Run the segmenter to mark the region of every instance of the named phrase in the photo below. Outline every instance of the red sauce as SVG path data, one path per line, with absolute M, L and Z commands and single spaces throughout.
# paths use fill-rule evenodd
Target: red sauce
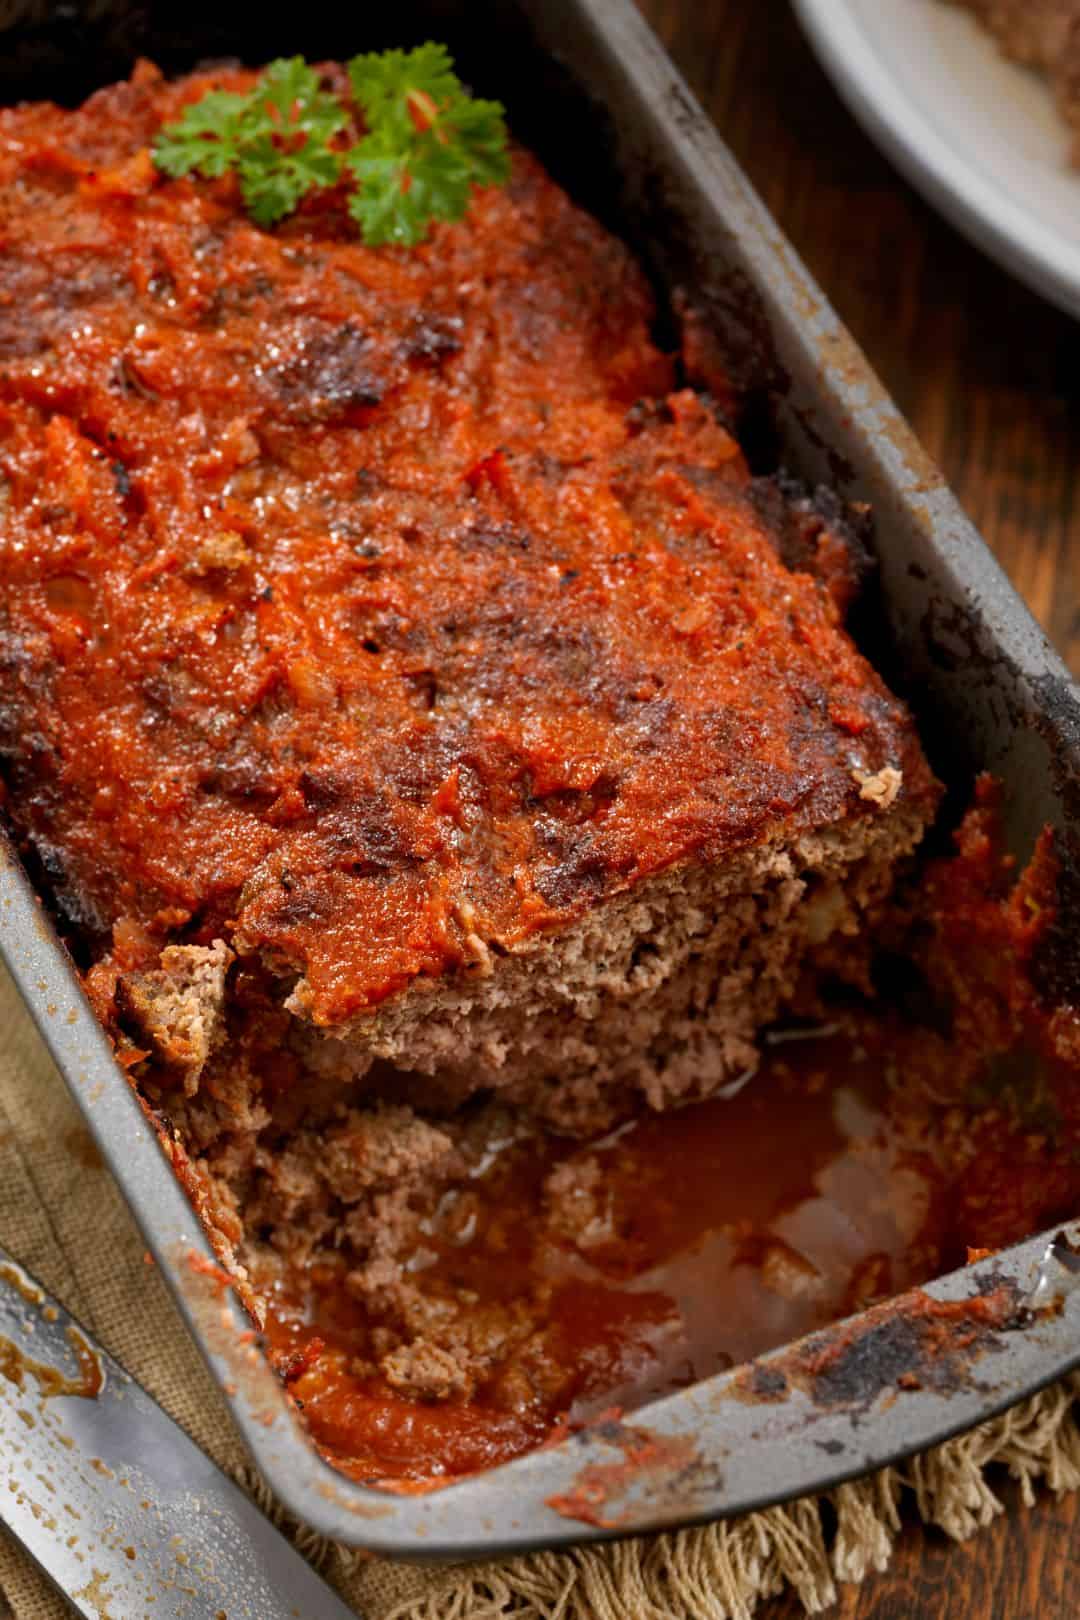
M 305 975 L 300 1004 L 319 1022 L 335 1023 L 467 958 L 475 935 L 505 946 L 581 912 L 609 891 L 699 851 L 712 858 L 765 837 L 874 812 L 851 773 L 900 765 L 912 804 L 934 798 L 910 718 L 843 634 L 831 592 L 780 561 L 778 535 L 754 503 L 741 451 L 702 397 L 675 389 L 675 366 L 652 342 L 650 291 L 629 255 L 519 151 L 508 189 L 478 194 L 467 218 L 412 250 L 364 248 L 338 195 L 321 196 L 273 232 L 246 219 L 231 181 L 165 181 L 148 157 L 155 131 L 212 83 L 247 84 L 251 76 L 229 71 L 167 85 L 146 68 L 72 112 L 40 104 L 0 110 L 0 457 L 5 509 L 0 551 L 0 734 L 16 827 L 82 934 L 132 967 L 171 940 L 226 939 Z

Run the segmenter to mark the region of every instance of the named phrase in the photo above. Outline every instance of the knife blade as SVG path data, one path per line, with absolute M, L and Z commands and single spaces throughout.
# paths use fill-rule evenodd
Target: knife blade
M 356 1620 L 347 1608 L 246 1496 L 93 1338 L 12 1259 L 0 1248 L 0 1518 L 80 1614 L 97 1620 Z

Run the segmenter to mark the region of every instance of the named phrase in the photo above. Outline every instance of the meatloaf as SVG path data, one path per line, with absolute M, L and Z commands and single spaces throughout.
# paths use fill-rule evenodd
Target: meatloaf
M 754 1071 L 759 1036 L 820 952 L 871 923 L 934 813 L 939 794 L 909 715 L 843 629 L 858 549 L 836 503 L 752 474 L 720 406 L 654 338 L 651 289 L 627 248 L 580 211 L 524 150 L 505 189 L 478 192 L 467 216 L 412 250 L 362 246 L 338 192 L 324 191 L 273 231 L 249 222 L 231 180 L 164 180 L 150 161 L 155 132 L 213 83 L 243 88 L 251 76 L 229 69 L 168 84 L 148 66 L 71 112 L 38 103 L 0 112 L 0 751 L 12 830 L 73 940 L 98 1008 L 230 1255 L 351 1253 L 355 1290 L 393 1305 L 394 1244 L 437 1177 L 463 1162 L 479 1127 L 453 1123 L 468 1098 L 574 1135 L 603 1129 L 644 1102 L 658 1109 L 738 1085 Z M 400 1387 L 453 1392 L 455 1373 L 400 1326 L 388 1352 Z

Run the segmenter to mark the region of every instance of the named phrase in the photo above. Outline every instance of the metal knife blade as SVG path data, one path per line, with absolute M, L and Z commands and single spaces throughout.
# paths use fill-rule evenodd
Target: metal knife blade
M 251 1502 L 136 1383 L 17 1263 L 0 1248 L 0 1517 L 81 1615 L 100 1620 L 356 1620 L 350 1611 Z

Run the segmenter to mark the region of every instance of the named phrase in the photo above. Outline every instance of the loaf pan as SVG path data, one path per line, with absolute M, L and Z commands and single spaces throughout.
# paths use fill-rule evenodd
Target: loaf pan
M 1045 822 L 1057 826 L 1065 862 L 1063 927 L 1048 968 L 1059 996 L 1076 990 L 1075 840 L 1080 772 L 1080 704 L 1069 676 L 629 0 L 480 0 L 385 7 L 376 18 L 313 0 L 287 20 L 276 8 L 87 4 L 5 10 L 0 97 L 70 100 L 127 73 L 138 54 L 177 72 L 201 59 L 230 56 L 258 62 L 287 51 L 326 58 L 433 37 L 447 41 L 472 85 L 505 101 L 514 128 L 574 196 L 630 241 L 653 275 L 663 308 L 695 306 L 716 336 L 743 397 L 751 453 L 763 471 L 778 463 L 873 506 L 878 588 L 857 629 L 871 658 L 915 708 L 934 766 L 961 799 L 979 770 L 992 770 L 1004 784 L 1008 837 L 1022 855 Z M 0 850 L 0 949 L 105 1159 L 119 1183 L 264 1475 L 286 1508 L 342 1543 L 420 1559 L 489 1555 L 706 1521 L 822 1489 L 900 1458 L 988 1417 L 1080 1363 L 1080 1298 L 1066 1286 L 1079 1267 L 1068 1232 L 1047 1234 L 775 1353 L 479 1476 L 422 1496 L 395 1496 L 350 1482 L 320 1459 L 252 1337 L 242 1310 L 215 1271 L 207 1241 L 92 1013 L 47 915 L 9 846 Z M 933 1302 L 961 1302 L 947 1318 Z

